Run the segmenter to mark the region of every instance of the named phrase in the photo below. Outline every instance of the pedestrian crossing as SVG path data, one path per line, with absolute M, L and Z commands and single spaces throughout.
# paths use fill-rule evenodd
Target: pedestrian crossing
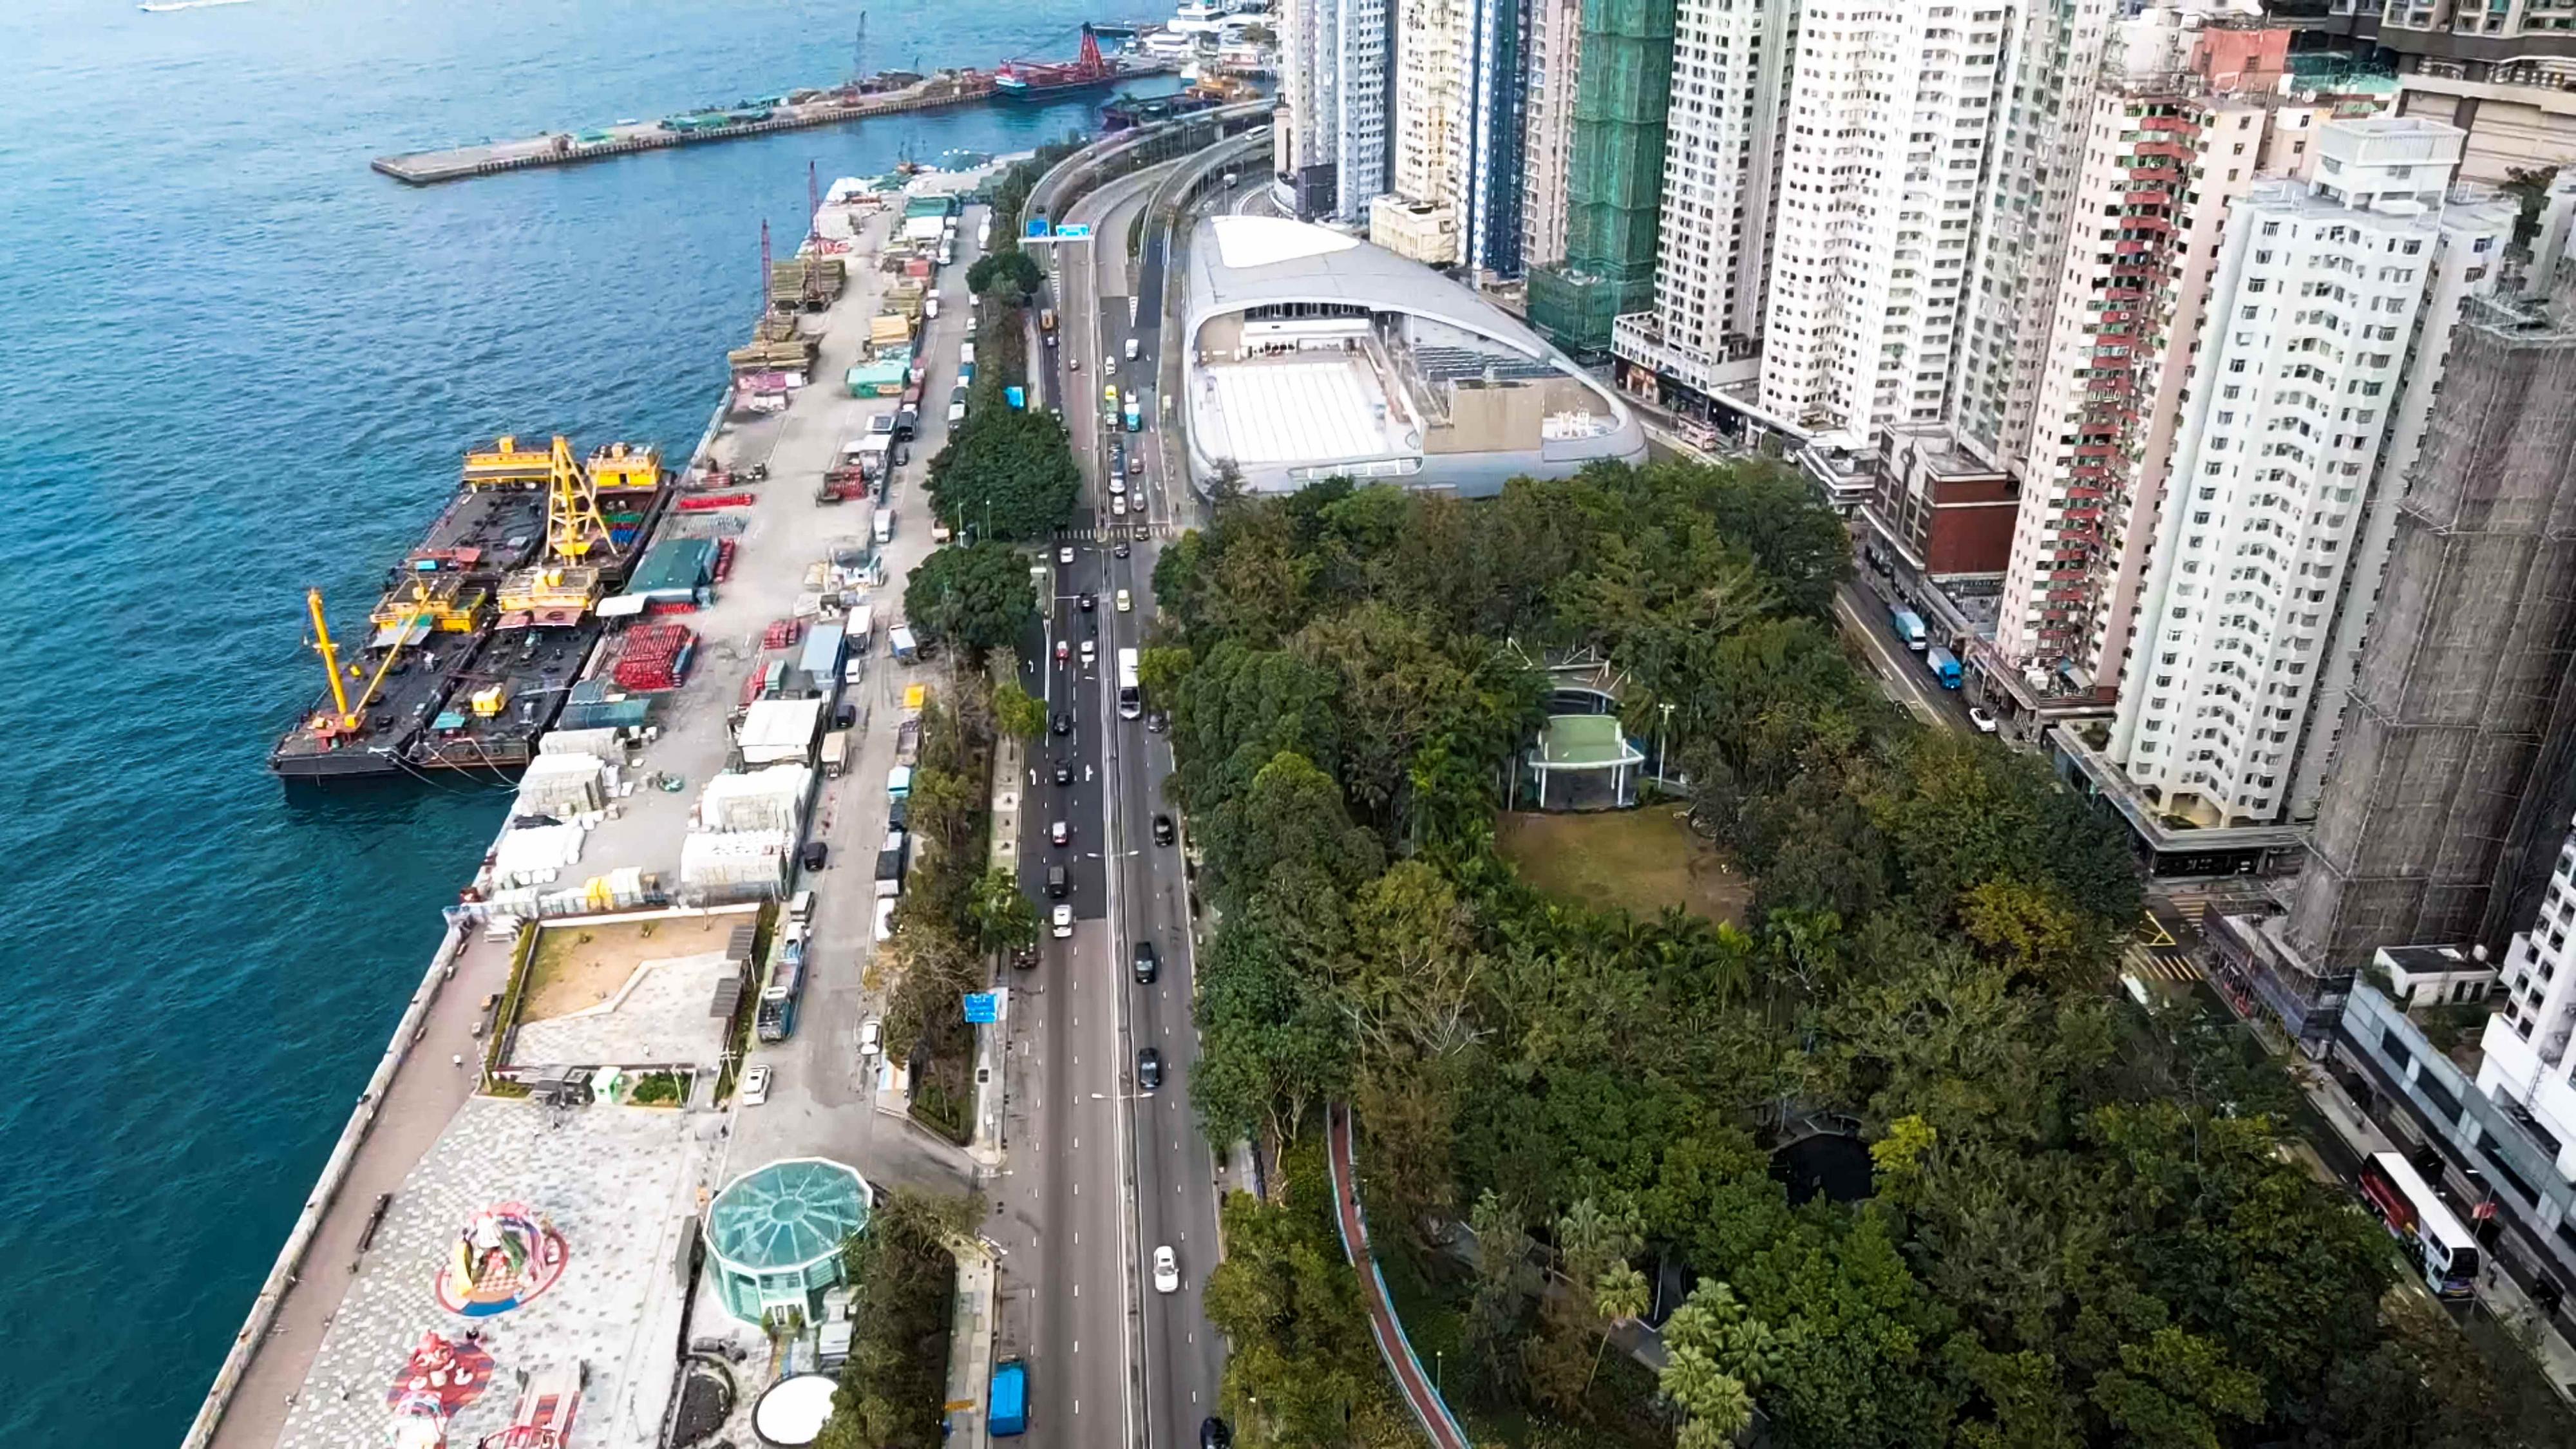
M 2122 959 L 2125 969 L 2143 980 L 2156 980 L 2176 984 L 2188 984 L 2200 978 L 2188 957 L 2176 951 L 2157 949 L 2138 944 L 2132 944 L 2125 949 Z
M 1162 523 L 1061 528 L 1055 531 L 1054 538 L 1060 542 L 1087 543 L 1144 541 L 1150 538 L 1170 540 L 1178 537 L 1186 530 L 1178 523 Z
M 2204 896 L 2190 896 L 2177 899 L 2174 904 L 2177 912 L 2196 928 L 2201 927 L 2209 908 L 2209 900 Z

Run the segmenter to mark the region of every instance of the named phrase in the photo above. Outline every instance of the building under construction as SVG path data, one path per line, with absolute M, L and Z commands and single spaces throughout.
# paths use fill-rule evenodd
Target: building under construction
M 2298 1036 L 2318 1041 L 2331 1029 L 2351 980 L 2378 948 L 2430 942 L 2503 948 L 2530 911 L 2576 808 L 2576 679 L 2569 670 L 2576 627 L 2576 287 L 2564 280 L 2550 304 L 2472 302 L 2456 333 L 2429 439 L 2409 478 L 2354 685 L 2344 705 L 2335 757 L 2288 916 L 2265 921 L 2231 916 L 2211 931 L 2223 983 L 2256 996 Z

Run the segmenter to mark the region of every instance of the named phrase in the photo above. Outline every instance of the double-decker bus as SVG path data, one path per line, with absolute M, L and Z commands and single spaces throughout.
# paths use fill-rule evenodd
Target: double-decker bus
M 1134 648 L 1122 648 L 1117 651 L 1118 712 L 1122 718 L 1133 719 L 1141 715 L 1141 692 L 1139 680 L 1139 651 Z
M 2392 1234 L 2407 1244 L 2429 1288 L 2443 1298 L 2461 1299 L 2472 1296 L 2482 1263 L 2481 1251 L 2472 1235 L 2405 1158 L 2397 1153 L 2376 1153 L 2363 1162 L 2359 1181 L 2364 1197 Z

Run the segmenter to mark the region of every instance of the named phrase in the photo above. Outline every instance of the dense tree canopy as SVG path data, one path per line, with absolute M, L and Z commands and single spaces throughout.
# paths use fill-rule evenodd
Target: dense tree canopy
M 1036 618 L 1036 600 L 1026 555 L 995 540 L 937 549 L 911 572 L 905 590 L 905 615 L 916 630 L 963 653 L 977 666 L 989 651 L 1010 646 Z
M 1026 540 L 1044 538 L 1063 525 L 1078 498 L 1079 478 L 1063 426 L 1052 414 L 1002 405 L 976 405 L 932 461 L 928 487 L 940 519 L 986 540 Z
M 1372 1219 L 1438 1278 L 1454 1223 L 1502 1249 L 1457 1290 L 1474 1395 L 1568 1441 L 1712 1445 L 1756 1418 L 1781 1446 L 2445 1444 L 2444 1412 L 2475 1416 L 2485 1443 L 2537 1442 L 2477 1399 L 2485 1383 L 2458 1337 L 2393 1307 L 2397 1268 L 2377 1225 L 2282 1154 L 2284 1082 L 2229 1034 L 2147 1016 L 2114 990 L 2117 954 L 2140 893 L 2120 837 L 2036 761 L 1975 737 L 1927 730 L 1892 708 L 1842 650 L 1828 612 L 1848 565 L 1840 523 L 1772 469 L 1660 465 L 1514 485 L 1485 503 L 1330 483 L 1282 499 L 1233 500 L 1161 558 L 1155 679 L 1222 926 L 1199 961 L 1197 1105 L 1212 1135 L 1295 1155 L 1329 1099 L 1355 1104 Z M 1755 877 L 1753 905 L 1740 927 L 1669 912 L 1654 921 L 1533 893 L 1491 845 L 1509 760 L 1539 721 L 1545 685 L 1533 661 L 1587 645 L 1609 658 L 1631 735 L 1651 736 L 1667 705 L 1691 823 Z M 1603 1337 L 1657 1261 L 1697 1276 L 1659 1391 L 1600 1371 Z M 1869 1200 L 1790 1202 L 1772 1149 L 1817 1113 L 1858 1120 L 1876 1169 Z M 1514 1242 L 1554 1267 L 1544 1288 L 1514 1266 Z M 1251 1443 L 1350 1443 L 1311 1426 Z M 1281 1389 L 1256 1354 L 1229 1372 Z

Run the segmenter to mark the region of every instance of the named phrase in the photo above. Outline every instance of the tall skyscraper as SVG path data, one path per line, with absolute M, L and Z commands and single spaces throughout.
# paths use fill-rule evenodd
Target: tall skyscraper
M 2043 351 L 2053 328 L 2058 278 L 2083 131 L 2093 118 L 2092 95 L 2111 25 L 2124 7 L 2118 0 L 2054 0 L 2017 9 L 1995 88 L 1991 149 L 1982 183 L 1964 336 L 1950 408 L 1963 442 L 2016 473 L 2026 452 Z M 1973 16 L 2000 15 L 2000 6 L 1975 7 Z
M 1389 41 L 1387 0 L 1284 0 L 1280 29 L 1281 92 L 1284 104 L 1284 175 L 1300 216 L 1352 223 L 1365 220 L 1371 200 L 1388 190 Z
M 1758 394 L 1763 410 L 1806 429 L 1866 440 L 1887 423 L 1939 420 L 1951 374 L 2006 29 L 2004 6 L 1927 5 L 1915 0 L 1805 0 L 1787 116 L 1780 143 L 1780 184 Z
M 2168 9 L 2125 22 L 2099 84 L 2087 89 L 2088 122 L 2064 168 L 2070 177 L 2070 229 L 2051 277 L 2052 295 L 2015 312 L 2050 322 L 2026 384 L 2044 437 L 2018 461 L 2023 493 L 1998 611 L 1994 649 L 2016 671 L 2039 671 L 2056 689 L 2109 702 L 2126 657 L 2130 618 L 2153 539 L 2182 398 L 2229 209 L 2250 192 L 2275 121 L 2285 114 L 2276 95 L 2290 39 L 2287 28 L 2202 29 L 2187 38 Z M 2304 123 L 2308 111 L 2293 106 L 2285 113 Z
M 1372 200 L 1369 213 L 1371 240 L 1411 259 L 1435 266 L 1464 265 L 1483 277 L 1518 275 L 1521 249 L 1523 62 L 1529 0 L 1397 0 L 1392 124 L 1393 152 L 1388 194 Z
M 1622 300 L 1612 343 L 1618 356 L 1703 393 L 1750 375 L 1749 363 L 1759 343 L 1780 184 L 1778 162 L 1793 61 L 1800 42 L 1800 0 L 1682 0 L 1674 14 L 1668 133 L 1660 158 L 1661 208 L 1655 243 L 1651 311 L 1642 296 Z
M 2332 122 L 2321 129 L 2315 182 L 2267 182 L 2231 209 L 2183 402 L 2153 558 L 2140 598 L 2108 756 L 2165 811 L 2209 825 L 2273 825 L 2288 816 L 2296 777 L 2321 771 L 2342 702 L 2319 687 L 2349 676 L 2364 637 L 2406 472 L 2415 463 L 2464 302 L 2494 288 L 2516 209 L 2503 199 L 2461 200 L 2447 194 L 2464 138 L 2456 128 L 2406 117 Z
M 1523 132 L 1522 260 L 1525 267 L 1533 269 L 1557 266 L 1566 258 L 1570 173 L 1576 93 L 1580 79 L 1582 0 L 1532 0 L 1528 33 L 1527 83 Z
M 1581 60 L 1569 148 L 1565 255 L 1561 263 L 1530 270 L 1528 300 L 1531 324 L 1551 341 L 1580 357 L 1598 357 L 1610 350 L 1614 318 L 1647 306 L 1653 294 L 1670 88 L 1674 79 L 1674 0 L 1582 0 Z

